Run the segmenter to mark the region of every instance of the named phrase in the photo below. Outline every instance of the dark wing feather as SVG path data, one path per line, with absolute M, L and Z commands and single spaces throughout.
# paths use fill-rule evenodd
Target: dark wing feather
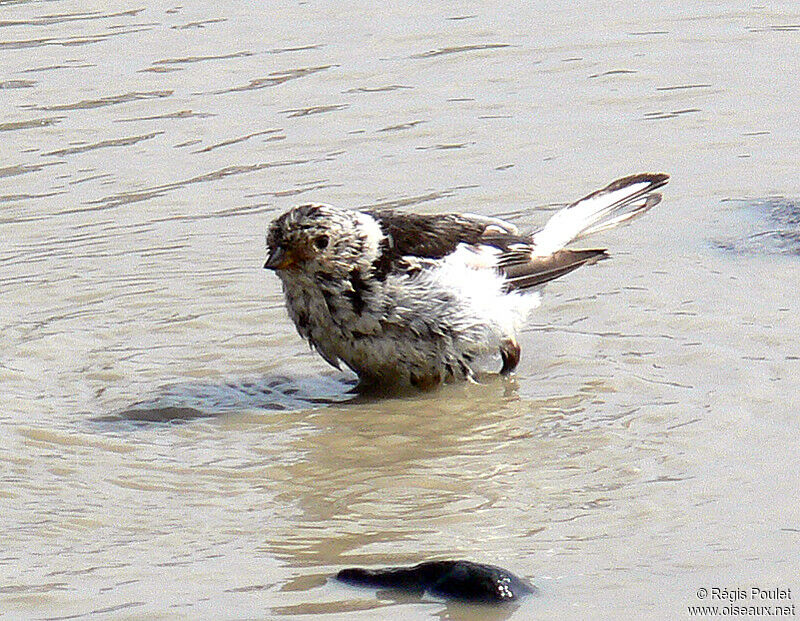
M 500 234 L 512 235 L 517 232 L 514 226 L 493 218 L 478 216 L 454 214 L 428 215 L 396 212 L 392 210 L 365 210 L 365 212 L 377 220 L 386 236 L 381 251 L 381 255 L 375 266 L 376 277 L 384 277 L 387 273 L 407 269 L 407 263 L 403 258 L 410 256 L 428 259 L 440 259 L 455 251 L 458 245 L 464 243 L 473 245 L 485 242 L 484 235 L 488 232 L 496 232 Z M 514 237 L 519 241 L 526 241 L 521 237 Z
M 593 263 L 607 256 L 605 249 L 561 250 L 544 257 L 532 256 L 533 246 L 531 238 L 517 234 L 515 226 L 496 219 L 479 216 L 453 214 L 427 215 L 400 213 L 389 210 L 365 211 L 377 220 L 386 236 L 380 257 L 374 267 L 376 277 L 381 278 L 392 272 L 409 270 L 410 264 L 405 258 L 410 256 L 428 259 L 440 259 L 455 251 L 459 244 L 467 244 L 479 250 L 481 246 L 489 246 L 498 249 L 497 269 L 507 277 L 506 287 L 508 291 L 528 289 L 545 283 L 566 274 L 583 265 Z
M 508 291 L 521 290 L 537 286 L 560 277 L 584 265 L 590 264 L 607 257 L 605 249 L 581 249 L 569 250 L 563 249 L 546 256 L 534 256 L 534 246 L 531 239 L 518 236 L 490 234 L 481 238 L 481 243 L 491 245 L 501 250 L 497 263 L 498 268 L 507 278 L 506 288 Z
M 489 225 L 501 222 L 487 218 L 464 216 L 457 214 L 426 215 L 407 213 L 400 213 L 390 210 L 365 211 L 378 221 L 389 240 L 391 251 L 401 256 L 407 255 L 435 259 L 441 258 L 454 251 L 459 243 L 477 244 Z
M 533 257 L 529 255 L 527 261 L 507 265 L 501 268 L 507 278 L 506 287 L 507 291 L 522 290 L 540 285 L 560 277 L 584 265 L 591 264 L 608 256 L 605 249 L 580 249 L 578 250 L 561 250 L 544 257 Z

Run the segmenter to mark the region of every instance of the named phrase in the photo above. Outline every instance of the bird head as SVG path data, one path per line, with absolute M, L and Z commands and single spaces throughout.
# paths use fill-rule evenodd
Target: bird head
M 297 271 L 313 274 L 324 272 L 332 276 L 349 274 L 354 268 L 368 269 L 379 255 L 379 245 L 383 235 L 377 222 L 369 215 L 355 211 L 341 209 L 324 204 L 306 204 L 292 209 L 280 216 L 271 224 L 267 237 L 268 257 L 264 267 L 275 271 L 282 277 Z

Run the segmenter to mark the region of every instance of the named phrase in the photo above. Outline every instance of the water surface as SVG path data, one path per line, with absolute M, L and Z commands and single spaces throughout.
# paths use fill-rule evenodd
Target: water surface
M 0 387 L 1 610 L 12 618 L 184 618 L 473 619 L 680 618 L 700 587 L 798 588 L 798 431 L 800 307 L 796 242 L 800 102 L 796 96 L 800 13 L 793 3 L 639 3 L 635 12 L 614 11 L 607 3 L 449 3 L 412 10 L 360 2 L 186 3 L 0 2 Z M 351 396 L 352 377 L 329 368 L 298 339 L 283 309 L 278 280 L 262 269 L 266 226 L 275 215 L 299 202 L 320 201 L 351 207 L 385 205 L 426 213 L 456 210 L 506 216 L 525 229 L 540 225 L 555 208 L 625 174 L 650 170 L 673 174 L 663 204 L 633 225 L 603 236 L 614 258 L 553 283 L 522 338 L 523 358 L 515 378 L 377 400 Z M 342 567 L 405 564 L 457 557 L 501 565 L 537 584 L 540 595 L 499 611 L 363 591 L 328 580 Z

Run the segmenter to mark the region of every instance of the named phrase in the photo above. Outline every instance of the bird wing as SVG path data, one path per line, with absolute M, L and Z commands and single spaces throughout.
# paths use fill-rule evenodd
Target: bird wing
M 532 236 L 535 247 L 535 254 L 542 256 L 548 255 L 559 250 L 568 244 L 580 238 L 613 228 L 641 215 L 660 202 L 662 196 L 654 191 L 668 183 L 669 176 L 662 173 L 643 173 L 620 178 L 603 188 L 588 195 L 554 214 L 544 227 Z
M 419 261 L 409 261 L 409 256 L 421 259 L 435 260 L 458 254 L 469 267 L 494 269 L 506 276 L 508 290 L 519 290 L 531 288 L 559 277 L 577 268 L 606 256 L 605 250 L 561 250 L 548 256 L 535 256 L 532 238 L 519 233 L 514 225 L 495 218 L 470 214 L 449 214 L 427 215 L 397 212 L 392 210 L 375 210 L 366 212 L 378 221 L 385 235 L 380 257 L 375 266 L 376 275 L 380 277 L 392 272 L 404 272 L 419 268 Z
M 644 173 L 621 178 L 555 213 L 544 227 L 531 236 L 521 235 L 515 226 L 499 219 L 469 214 L 424 215 L 403 213 L 390 210 L 374 210 L 366 212 L 378 221 L 385 235 L 380 257 L 374 268 L 379 277 L 392 272 L 408 272 L 410 268 L 419 269 L 419 261 L 409 261 L 409 257 L 432 260 L 453 256 L 463 260 L 468 267 L 494 269 L 506 277 L 506 290 L 522 290 L 537 286 L 559 277 L 583 265 L 593 263 L 608 256 L 604 249 L 565 249 L 564 246 L 577 239 L 618 226 L 644 213 L 661 200 L 661 195 L 654 191 L 668 183 L 669 175 Z
M 483 234 L 478 243 L 461 246 L 465 251 L 476 256 L 466 262 L 473 267 L 484 267 L 496 269 L 505 276 L 505 289 L 509 291 L 530 289 L 560 277 L 584 265 L 591 264 L 608 256 L 604 249 L 562 249 L 545 256 L 537 254 L 535 242 L 529 237 L 496 233 Z
M 390 273 L 407 272 L 411 269 L 418 269 L 421 260 L 440 260 L 452 254 L 463 245 L 478 246 L 486 234 L 519 235 L 515 226 L 498 219 L 470 214 L 422 214 L 404 213 L 386 209 L 364 211 L 378 222 L 385 236 L 381 243 L 380 255 L 374 266 L 375 274 L 379 279 Z
M 519 235 L 514 225 L 495 218 L 468 214 L 437 214 L 429 215 L 397 212 L 393 210 L 371 210 L 365 212 L 377 220 L 386 236 L 386 250 L 397 257 L 410 256 L 433 259 L 442 258 L 455 251 L 458 245 L 462 243 L 472 244 L 479 243 L 485 234 L 499 233 L 509 235 Z

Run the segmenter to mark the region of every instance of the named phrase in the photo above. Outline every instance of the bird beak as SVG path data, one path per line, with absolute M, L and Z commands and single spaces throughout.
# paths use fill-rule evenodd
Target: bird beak
M 296 263 L 292 253 L 288 252 L 282 246 L 276 246 L 270 253 L 264 265 L 265 269 L 277 270 L 289 268 Z

